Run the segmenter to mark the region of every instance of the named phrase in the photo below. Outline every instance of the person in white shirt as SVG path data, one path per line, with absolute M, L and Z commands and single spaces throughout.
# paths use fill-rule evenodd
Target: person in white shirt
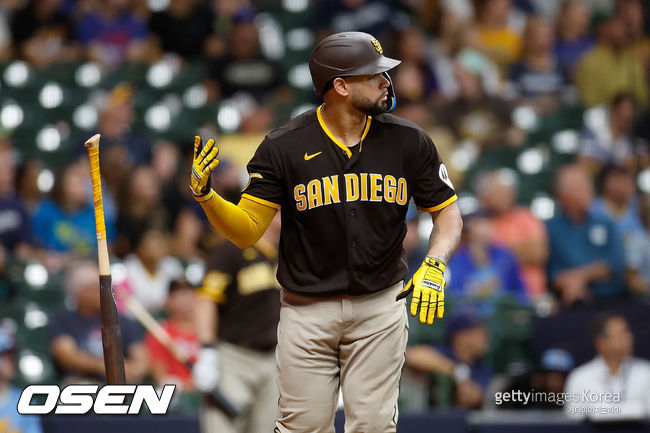
M 620 315 L 609 314 L 596 318 L 592 330 L 592 336 L 597 356 L 592 360 L 577 368 L 569 374 L 565 389 L 566 396 L 565 413 L 571 417 L 598 420 L 625 419 L 639 419 L 650 418 L 650 362 L 632 356 L 633 346 L 633 336 L 625 318 Z
M 134 253 L 128 255 L 123 262 L 126 268 L 128 281 L 133 296 L 150 312 L 155 312 L 161 310 L 167 298 L 169 285 L 171 281 L 183 275 L 183 267 L 179 260 L 170 255 L 166 237 L 159 229 L 149 228 L 141 234 L 136 243 Z

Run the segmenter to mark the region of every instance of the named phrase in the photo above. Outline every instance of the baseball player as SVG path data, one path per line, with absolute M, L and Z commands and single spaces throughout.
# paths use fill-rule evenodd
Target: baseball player
M 226 201 L 209 188 L 209 176 L 218 163 L 218 150 L 211 138 L 202 149 L 200 137 L 196 137 L 191 183 L 193 193 L 212 225 L 242 249 L 256 242 L 280 208 L 282 220 L 277 278 L 281 286 L 281 307 L 276 356 L 280 416 L 276 422 L 275 432 L 332 432 L 339 387 L 343 395 L 347 432 L 396 432 L 397 400 L 407 338 L 407 318 L 403 299 L 412 292 L 410 313 L 429 325 L 444 314 L 444 267 L 460 239 L 462 225 L 454 188 L 430 138 L 417 125 L 386 113 L 396 107 L 395 95 L 387 71 L 401 62 L 384 56 L 381 43 L 367 33 L 345 32 L 326 37 L 313 51 L 309 63 L 315 92 L 325 100 L 320 107 L 303 113 L 267 135 L 248 164 L 249 181 L 237 206 Z M 407 269 L 402 244 L 406 229 L 405 217 L 411 197 L 422 211 L 431 213 L 434 223 L 426 259 L 411 280 L 404 286 Z
M 201 414 L 202 433 L 259 433 L 271 431 L 278 414 L 278 394 L 275 376 L 275 351 L 280 308 L 280 297 L 275 272 L 277 265 L 277 248 L 280 232 L 280 219 L 278 214 L 273 220 L 261 239 L 252 247 L 241 250 L 226 240 L 213 250 L 203 282 L 198 294 L 199 300 L 194 313 L 201 342 L 204 346 L 193 369 L 195 383 L 198 389 L 209 392 L 217 386 L 231 404 L 237 406 L 242 412 L 241 416 L 229 417 L 221 410 L 210 405 L 204 407 Z

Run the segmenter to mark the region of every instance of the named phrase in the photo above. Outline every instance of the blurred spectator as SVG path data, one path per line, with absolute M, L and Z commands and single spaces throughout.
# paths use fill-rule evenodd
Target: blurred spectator
M 162 309 L 168 294 L 167 291 L 171 281 L 182 276 L 183 268 L 180 262 L 175 258 L 169 255 L 168 240 L 166 235 L 157 228 L 143 228 L 137 237 L 134 246 L 134 252 L 126 256 L 124 262 L 127 272 L 128 283 L 133 292 L 133 296 L 149 311 L 154 312 Z
M 520 276 L 520 268 L 515 257 L 507 248 L 496 245 L 493 240 L 493 224 L 489 215 L 483 210 L 464 216 L 463 243 L 450 259 L 446 269 L 448 273 L 446 291 L 451 296 L 465 297 L 477 299 L 493 298 L 510 295 L 520 300 L 527 299 L 526 290 Z
M 187 196 L 189 192 L 186 182 L 186 172 L 181 168 L 186 166 L 182 161 L 181 153 L 178 146 L 168 141 L 160 140 L 154 144 L 151 166 L 156 175 L 151 177 L 157 180 L 154 190 L 160 189 L 159 198 L 150 204 L 152 208 L 157 209 L 162 214 L 157 225 L 161 225 L 166 222 L 166 228 L 171 231 L 170 247 L 176 257 L 182 260 L 191 260 L 200 257 L 199 242 L 202 238 L 204 227 L 199 214 L 193 210 L 195 203 Z M 213 172 L 212 182 L 216 188 L 218 175 Z M 237 193 L 239 193 L 239 184 L 237 184 Z M 129 206 L 128 200 L 124 205 Z M 144 181 L 146 183 L 152 179 Z
M 74 32 L 72 20 L 60 11 L 63 0 L 33 0 L 26 3 L 24 8 L 16 12 L 12 19 L 11 28 L 13 41 L 17 56 L 37 67 L 44 67 L 54 62 L 61 61 L 71 61 L 78 57 L 79 51 L 74 39 Z
M 74 311 L 64 311 L 53 317 L 49 325 L 48 332 L 51 354 L 56 364 L 63 374 L 65 383 L 78 383 L 82 382 L 105 383 L 105 375 L 101 329 L 100 296 L 97 265 L 90 261 L 81 261 L 73 264 L 67 271 L 64 283 L 67 294 L 73 298 L 76 304 Z M 125 371 L 127 383 L 139 383 L 144 377 L 148 369 L 146 349 L 142 343 L 140 329 L 136 323 L 125 317 L 119 317 L 124 354 Z
M 592 328 L 592 339 L 597 355 L 593 360 L 577 368 L 568 375 L 565 392 L 582 396 L 585 391 L 601 396 L 605 393 L 615 394 L 608 402 L 601 398 L 592 402 L 589 398 L 576 401 L 566 401 L 565 414 L 577 418 L 610 419 L 615 418 L 628 419 L 647 419 L 650 415 L 650 362 L 633 357 L 633 343 L 634 337 L 624 316 L 610 314 L 595 318 Z M 595 408 L 602 409 L 600 414 L 592 413 Z M 606 408 L 616 408 L 616 411 L 607 412 Z
M 458 98 L 442 105 L 436 113 L 437 124 L 450 128 L 457 141 L 469 140 L 482 148 L 518 147 L 524 143 L 526 136 L 522 130 L 512 125 L 511 118 L 512 107 L 504 100 L 493 96 L 487 95 L 483 86 L 483 81 L 479 71 L 479 65 L 461 57 L 454 67 L 454 71 L 460 90 Z
M 540 370 L 532 374 L 530 380 L 532 392 L 544 392 L 547 396 L 552 394 L 556 395 L 564 392 L 566 382 L 569 372 L 574 368 L 574 361 L 572 355 L 568 352 L 562 349 L 556 348 L 552 348 L 544 351 L 541 356 Z M 559 403 L 554 399 L 545 399 L 542 401 L 537 401 L 535 405 L 525 406 L 528 408 L 551 409 L 558 410 L 563 408 L 563 405 Z
M 164 305 L 164 309 L 168 316 L 161 324 L 171 337 L 177 351 L 192 362 L 196 360 L 200 346 L 196 333 L 194 316 L 196 300 L 194 289 L 185 279 L 176 279 L 171 282 L 168 289 L 168 296 Z M 174 357 L 152 334 L 148 333 L 145 339 L 145 344 L 148 350 L 150 366 L 150 373 L 155 383 L 160 386 L 167 384 L 176 384 L 178 391 L 186 392 L 195 389 L 190 369 Z
M 194 368 L 194 375 L 196 387 L 205 392 L 216 385 L 231 402 L 243 409 L 242 415 L 235 418 L 228 417 L 223 411 L 211 405 L 206 406 L 200 416 L 204 433 L 239 432 L 263 432 L 271 430 L 279 413 L 277 402 L 279 397 L 275 377 L 275 351 L 280 310 L 280 291 L 275 275 L 280 231 L 280 215 L 277 214 L 256 246 L 241 250 L 227 240 L 217 246 L 211 253 L 195 313 L 199 338 L 204 347 Z
M 592 47 L 594 43 L 594 39 L 589 33 L 589 27 L 591 11 L 587 1 L 583 0 L 565 0 L 562 4 L 560 13 L 557 19 L 557 23 L 556 34 L 557 38 L 554 45 L 554 53 L 560 68 L 564 74 L 573 80 L 575 71 L 575 67 L 579 62 L 585 52 L 589 51 Z
M 115 86 L 108 94 L 100 111 L 98 121 L 98 132 L 102 134 L 101 143 L 103 151 L 102 162 L 103 167 L 110 163 L 111 170 L 103 170 L 102 174 L 107 178 L 114 191 L 117 183 L 125 178 L 130 168 L 136 165 L 148 163 L 151 158 L 151 147 L 149 142 L 134 131 L 133 127 L 136 117 L 134 109 L 134 96 L 135 90 L 132 85 L 126 82 L 122 82 Z
M 629 286 L 634 292 L 643 294 L 646 296 L 650 296 L 650 194 L 644 194 L 640 200 L 640 219 L 642 223 L 642 231 L 631 238 L 627 245 L 626 254 L 628 269 L 627 282 Z
M 146 23 L 133 12 L 133 0 L 106 0 L 101 3 L 101 7 L 92 9 L 81 18 L 77 25 L 76 31 L 78 39 L 87 49 L 88 56 L 94 61 L 110 67 L 115 67 L 126 61 L 136 62 L 146 59 L 148 44 L 147 45 L 148 31 Z
M 160 47 L 166 53 L 174 53 L 189 61 L 195 59 L 203 53 L 204 44 L 206 40 L 212 33 L 212 27 L 215 17 L 212 10 L 206 3 L 199 0 L 172 0 L 165 10 L 153 13 L 149 19 L 149 27 Z
M 487 172 L 477 180 L 477 193 L 483 207 L 490 212 L 493 218 L 493 242 L 507 246 L 514 253 L 522 268 L 522 278 L 525 284 L 529 298 L 535 299 L 546 292 L 546 281 L 545 266 L 548 255 L 548 243 L 545 225 L 533 215 L 529 208 L 516 206 L 517 193 L 515 176 L 504 170 Z
M 558 208 L 554 217 L 546 222 L 550 244 L 550 254 L 548 264 L 549 281 L 557 291 L 563 305 L 568 306 L 580 301 L 588 301 L 592 299 L 602 299 L 621 294 L 623 289 L 624 253 L 622 241 L 614 224 L 607 218 L 595 215 L 589 211 L 593 201 L 593 187 L 586 172 L 579 165 L 569 165 L 560 169 L 556 175 L 555 191 Z
M 623 21 L 627 39 L 632 49 L 646 68 L 646 73 L 650 73 L 650 36 L 644 26 L 644 22 L 648 14 L 648 3 L 640 0 L 618 0 L 616 3 L 616 13 Z
M 161 186 L 155 171 L 152 167 L 143 165 L 136 168 L 130 173 L 128 178 L 123 180 L 121 191 L 121 201 L 119 213 L 116 225 L 119 235 L 115 247 L 115 254 L 122 257 L 133 251 L 137 239 L 149 228 L 155 228 L 166 232 L 170 224 L 167 213 L 161 202 Z
M 406 356 L 407 365 L 420 371 L 447 376 L 454 380 L 452 401 L 454 405 L 468 409 L 476 409 L 481 407 L 483 400 L 483 395 L 490 382 L 492 374 L 484 359 L 489 347 L 489 337 L 483 321 L 474 310 L 465 308 L 455 312 L 448 320 L 447 327 L 447 337 L 448 345 L 439 347 L 433 347 L 429 345 L 420 345 L 407 347 Z
M 316 28 L 329 34 L 346 31 L 359 31 L 368 33 L 380 39 L 383 32 L 389 30 L 393 12 L 390 7 L 394 5 L 391 0 L 325 0 L 319 2 L 317 12 L 315 15 L 316 21 Z
M 253 97 L 258 103 L 269 97 L 283 83 L 284 75 L 279 65 L 275 62 L 264 57 L 260 51 L 259 40 L 259 32 L 254 21 L 255 11 L 249 8 L 240 11 L 234 18 L 229 35 L 227 54 L 213 62 L 210 69 L 209 76 L 221 97 L 229 98 L 238 92 L 244 92 Z
M 616 95 L 609 104 L 609 108 L 606 122 L 585 126 L 581 134 L 579 148 L 579 161 L 593 174 L 599 171 L 603 166 L 611 164 L 623 167 L 633 172 L 637 169 L 638 157 L 648 153 L 647 143 L 635 137 L 632 130 L 634 123 L 636 111 L 636 107 L 633 95 L 622 93 Z
M 640 235 L 643 229 L 638 213 L 638 205 L 635 195 L 635 191 L 634 178 L 629 172 L 622 168 L 614 166 L 608 166 L 603 169 L 599 177 L 599 185 L 602 196 L 597 198 L 593 202 L 591 210 L 596 215 L 608 218 L 615 224 L 622 238 L 623 244 L 627 247 L 633 238 Z
M 406 256 L 409 274 L 405 279 L 405 282 L 409 280 L 413 274 L 419 267 L 423 259 L 427 253 L 427 248 L 420 238 L 419 231 L 419 214 L 414 204 L 410 202 L 406 217 L 407 231 L 403 241 L 403 246 Z
M 10 29 L 10 25 L 9 21 L 10 13 L 8 9 L 4 4 L 0 4 L 0 61 L 4 62 L 11 58 L 13 54 L 12 45 L 12 41 Z
M 489 95 L 499 95 L 502 90 L 500 72 L 497 66 L 482 52 L 477 29 L 475 25 L 460 25 L 449 39 L 447 51 L 439 54 L 434 52 L 433 56 L 435 60 L 436 72 L 439 82 L 441 93 L 450 100 L 459 96 L 460 86 L 455 71 L 456 61 L 481 77 L 481 85 L 485 93 Z
M 625 24 L 621 18 L 616 16 L 612 16 L 605 19 L 597 28 L 597 44 L 583 56 L 576 69 L 576 80 L 582 102 L 587 106 L 592 106 L 609 102 L 617 93 L 626 92 L 632 94 L 637 101 L 644 106 L 648 100 L 648 78 L 640 59 L 630 47 L 625 34 Z
M 518 60 L 521 54 L 522 44 L 521 36 L 518 33 L 508 26 L 508 19 L 512 11 L 512 0 L 478 0 L 477 15 L 478 37 L 482 51 L 495 63 L 504 71 L 507 69 L 508 65 Z
M 412 26 L 403 30 L 398 34 L 397 41 L 397 56 L 402 62 L 393 73 L 396 80 L 395 87 L 399 102 L 420 102 L 429 100 L 438 92 L 438 82 L 434 71 L 426 56 L 426 51 L 425 47 L 427 42 L 423 33 L 418 27 Z
M 513 85 L 518 96 L 532 102 L 540 112 L 546 113 L 556 108 L 568 82 L 553 53 L 554 36 L 552 24 L 544 18 L 532 16 L 528 18 L 524 34 L 522 61 L 512 64 L 509 71 L 509 79 Z
M 0 328 L 0 431 L 9 433 L 13 432 L 28 433 L 42 433 L 40 417 L 32 415 L 19 415 L 16 409 L 22 390 L 10 384 L 16 375 L 16 344 L 14 340 L 6 330 Z
M 32 242 L 32 233 L 29 216 L 22 198 L 16 193 L 15 182 L 16 173 L 15 171 L 14 156 L 10 150 L 0 150 L 0 247 L 5 249 L 8 253 L 12 254 L 16 253 L 24 258 L 27 253 L 28 244 Z
M 7 252 L 0 242 L 0 302 L 9 302 L 14 295 L 16 291 L 15 287 L 9 279 L 7 275 Z
M 20 196 L 23 200 L 28 213 L 33 214 L 35 210 L 38 206 L 43 195 L 43 193 L 38 186 L 37 180 L 39 175 L 45 168 L 43 162 L 40 160 L 35 158 L 22 161 L 20 165 L 16 167 L 16 187 L 17 195 Z
M 96 231 L 94 209 L 86 192 L 86 186 L 90 181 L 87 167 L 80 162 L 76 162 L 63 167 L 56 177 L 54 187 L 51 195 L 52 199 L 41 200 L 31 220 L 35 240 L 47 251 L 61 253 L 71 257 L 88 257 L 96 248 Z M 106 226 L 109 242 L 114 241 L 115 229 L 112 220 L 106 220 Z

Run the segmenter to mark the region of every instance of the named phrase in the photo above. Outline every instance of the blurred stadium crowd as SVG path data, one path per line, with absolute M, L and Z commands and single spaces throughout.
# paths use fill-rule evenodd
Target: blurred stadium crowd
M 447 266 L 447 318 L 431 327 L 413 323 L 400 401 L 404 413 L 444 407 L 494 408 L 494 392 L 516 389 L 562 391 L 572 370 L 598 355 L 603 359 L 650 358 L 648 302 L 650 298 L 650 6 L 641 0 L 77 0 L 0 0 L 0 325 L 17 344 L 0 345 L 0 352 L 16 362 L 15 372 L 0 369 L 2 385 L 102 379 L 103 370 L 96 306 L 95 231 L 88 163 L 82 143 L 97 131 L 102 134 L 101 156 L 104 202 L 118 306 L 129 316 L 119 297 L 121 290 L 131 294 L 158 318 L 175 321 L 185 350 L 194 355 L 200 346 L 192 326 L 192 287 L 202 286 L 208 260 L 224 240 L 212 230 L 188 188 L 193 136 L 216 137 L 225 157 L 211 181 L 215 190 L 235 203 L 248 176 L 243 167 L 266 132 L 321 102 L 313 93 L 307 62 L 314 43 L 332 32 L 354 30 L 369 32 L 380 40 L 387 54 L 403 62 L 391 73 L 398 100 L 397 115 L 417 123 L 431 135 L 449 170 L 465 218 L 464 241 Z M 180 384 L 190 398 L 194 387 L 190 374 L 147 335 L 124 318 L 128 381 Z M 410 211 L 405 245 L 411 270 L 415 270 L 425 254 L 431 219 Z M 199 397 L 177 405 L 176 410 L 197 410 Z

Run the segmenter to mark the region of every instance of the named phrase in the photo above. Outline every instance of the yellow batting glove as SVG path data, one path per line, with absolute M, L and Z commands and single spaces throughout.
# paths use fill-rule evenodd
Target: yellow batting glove
M 214 139 L 210 139 L 201 150 L 202 139 L 198 136 L 195 136 L 194 149 L 194 154 L 192 168 L 190 188 L 196 200 L 201 201 L 206 200 L 211 197 L 210 176 L 219 164 L 217 157 L 219 150 L 215 143 Z
M 419 318 L 420 323 L 432 325 L 435 317 L 439 319 L 443 318 L 444 312 L 444 288 L 446 283 L 444 278 L 445 264 L 434 258 L 426 257 L 423 263 L 396 298 L 397 301 L 404 298 L 412 291 L 413 293 L 410 308 L 410 314 L 415 317 L 420 309 Z

